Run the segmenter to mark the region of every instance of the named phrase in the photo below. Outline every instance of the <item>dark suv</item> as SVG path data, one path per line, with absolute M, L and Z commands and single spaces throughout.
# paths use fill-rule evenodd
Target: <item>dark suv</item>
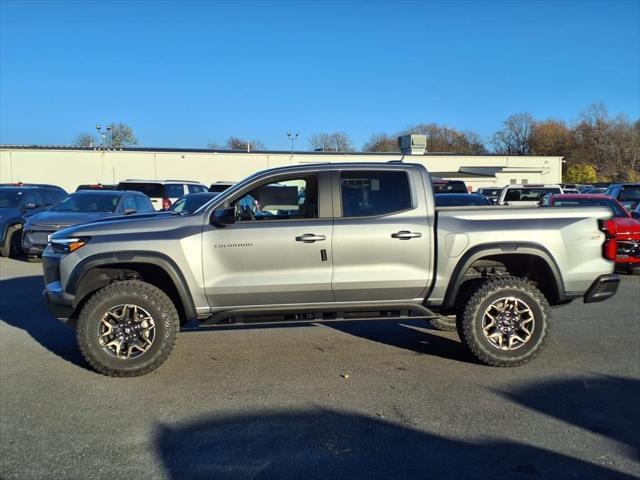
M 619 201 L 622 204 L 629 210 L 633 210 L 640 201 L 640 183 L 622 183 L 620 184 L 613 184 L 608 187 L 604 194 L 612 197 Z
M 63 198 L 68 194 L 59 187 L 53 185 L 39 184 L 27 184 L 17 183 L 15 184 L 0 184 L 0 255 L 6 257 L 16 257 L 22 254 L 21 238 L 23 227 L 27 218 L 43 211 Z

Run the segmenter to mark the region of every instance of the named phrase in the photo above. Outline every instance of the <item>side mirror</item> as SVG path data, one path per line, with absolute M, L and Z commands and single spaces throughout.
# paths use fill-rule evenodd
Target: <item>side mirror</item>
M 230 224 L 234 224 L 236 220 L 235 215 L 235 207 L 230 207 L 228 208 L 218 209 L 213 212 L 210 219 L 210 223 L 215 226 L 222 228 Z
M 123 215 L 129 215 L 137 213 L 137 211 L 136 209 L 128 208 L 129 209 L 125 209 L 123 213 L 125 214 Z
M 25 209 L 33 209 L 37 208 L 37 204 L 33 202 L 29 202 L 25 204 Z

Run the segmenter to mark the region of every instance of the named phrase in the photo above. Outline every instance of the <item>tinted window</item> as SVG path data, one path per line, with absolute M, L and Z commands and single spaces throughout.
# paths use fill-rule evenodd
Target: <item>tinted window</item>
M 491 205 L 491 203 L 484 197 L 480 195 L 439 194 L 435 194 L 435 206 L 482 206 Z
M 120 195 L 114 195 L 94 193 L 88 191 L 84 191 L 71 194 L 65 198 L 51 209 L 52 211 L 81 212 L 114 212 L 120 199 Z
M 189 195 L 183 197 L 179 199 L 171 206 L 170 210 L 173 211 L 184 214 L 191 213 L 195 211 L 216 196 L 218 194 L 209 193 L 205 194 Z
M 29 191 L 24 194 L 24 205 L 31 203 L 37 205 L 35 206 L 40 206 L 42 202 L 41 202 L 39 197 L 36 192 L 30 191 Z
M 216 193 L 220 193 L 226 190 L 232 186 L 232 184 L 227 184 L 223 183 L 217 184 L 217 183 L 211 185 L 208 191 Z
M 289 219 L 309 219 L 318 217 L 318 187 L 317 174 L 300 177 L 287 178 L 274 183 L 264 184 L 254 189 L 232 203 L 236 209 L 236 217 L 238 221 L 251 221 Z
M 622 202 L 636 202 L 640 201 L 640 186 L 624 186 L 619 196 L 618 200 Z
M 207 191 L 206 187 L 205 187 L 201 185 L 196 185 L 188 184 L 188 187 L 189 193 L 198 193 L 205 192 Z
M 184 188 L 182 184 L 166 184 L 165 187 L 165 196 L 169 198 L 173 198 L 180 197 L 184 195 Z
M 538 201 L 547 194 L 551 193 L 554 194 L 558 194 L 562 193 L 559 188 L 540 188 L 531 187 L 527 188 L 509 188 L 506 193 L 504 200 L 508 202 L 521 201 Z
M 150 183 L 130 183 L 122 183 L 118 185 L 118 190 L 131 190 L 140 192 L 150 197 L 164 197 L 163 193 L 164 189 L 162 184 Z M 181 196 L 182 194 L 178 195 Z
M 128 195 L 123 199 L 121 211 L 130 210 L 137 210 L 137 209 L 134 198 L 130 195 Z
M 463 181 L 433 181 L 432 185 L 433 187 L 434 193 L 468 193 L 466 185 Z
M 388 214 L 412 208 L 409 184 L 407 174 L 402 171 L 352 171 L 350 172 L 341 172 L 341 185 L 342 207 L 344 217 L 358 217 Z
M 21 191 L 16 190 L 12 189 L 0 189 L 0 208 L 15 208 L 19 206 L 23 195 Z
M 43 199 L 44 205 L 48 206 L 56 204 L 58 201 L 66 196 L 63 192 L 56 190 L 44 190 L 40 192 Z
M 154 211 L 152 210 L 154 210 L 150 200 L 146 197 L 138 195 L 137 195 L 133 197 L 135 203 L 135 207 L 138 212 Z

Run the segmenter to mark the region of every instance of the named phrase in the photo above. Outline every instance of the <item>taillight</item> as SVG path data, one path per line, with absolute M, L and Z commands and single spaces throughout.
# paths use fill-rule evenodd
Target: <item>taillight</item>
M 168 210 L 171 206 L 172 204 L 169 198 L 163 198 L 162 201 L 162 206 L 163 210 Z
M 599 221 L 600 225 L 600 229 L 605 233 L 605 241 L 603 245 L 603 254 L 604 258 L 615 261 L 617 252 L 617 231 L 615 221 L 611 219 L 607 220 L 603 220 Z

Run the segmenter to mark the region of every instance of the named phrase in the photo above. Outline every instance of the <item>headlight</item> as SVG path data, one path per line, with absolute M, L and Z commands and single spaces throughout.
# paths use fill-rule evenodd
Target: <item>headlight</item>
M 50 235 L 48 239 L 54 251 L 54 252 L 64 254 L 72 253 L 85 245 L 90 239 L 89 237 L 82 237 L 66 238 L 52 239 Z

